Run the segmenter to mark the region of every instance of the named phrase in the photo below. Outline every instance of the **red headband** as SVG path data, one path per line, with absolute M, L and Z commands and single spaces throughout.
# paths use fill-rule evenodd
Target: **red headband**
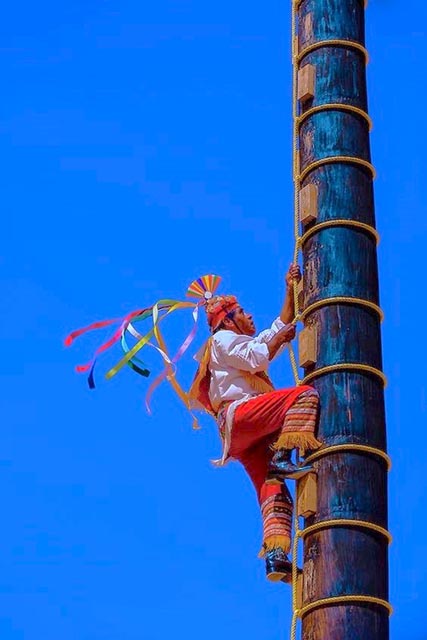
M 240 306 L 235 296 L 231 295 L 227 295 L 223 296 L 216 296 L 207 301 L 206 310 L 208 323 L 212 331 L 215 331 L 228 314 L 236 309 Z

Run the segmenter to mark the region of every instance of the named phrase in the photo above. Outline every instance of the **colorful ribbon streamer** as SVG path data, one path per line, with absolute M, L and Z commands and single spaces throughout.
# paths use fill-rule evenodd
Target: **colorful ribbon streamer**
M 105 328 L 114 324 L 120 324 L 109 338 L 97 348 L 89 362 L 85 364 L 76 366 L 76 371 L 80 373 L 89 372 L 88 383 L 91 389 L 95 388 L 94 371 L 98 357 L 120 340 L 124 355 L 117 364 L 108 370 L 105 377 L 111 380 L 126 364 L 140 375 L 145 377 L 149 376 L 150 372 L 138 355 L 141 349 L 146 346 L 153 348 L 159 353 L 163 361 L 164 367 L 149 386 L 145 401 L 147 411 L 151 414 L 150 401 L 155 390 L 164 379 L 168 380 L 187 408 L 189 404 L 187 394 L 176 379 L 176 364 L 187 350 L 193 341 L 196 334 L 200 307 L 210 299 L 221 281 L 220 276 L 206 275 L 192 282 L 187 291 L 187 296 L 199 298 L 197 302 L 190 302 L 171 299 L 163 299 L 150 307 L 131 312 L 122 318 L 116 318 L 97 322 L 72 332 L 65 340 L 65 346 L 70 346 L 76 338 L 92 330 Z M 169 356 L 165 340 L 160 329 L 160 325 L 171 313 L 181 309 L 192 309 L 193 327 L 173 357 Z M 152 328 L 144 335 L 136 330 L 133 324 L 152 317 Z M 127 332 L 138 341 L 131 347 L 127 344 L 126 337 Z M 194 420 L 193 427 L 198 428 L 197 420 L 193 416 Z

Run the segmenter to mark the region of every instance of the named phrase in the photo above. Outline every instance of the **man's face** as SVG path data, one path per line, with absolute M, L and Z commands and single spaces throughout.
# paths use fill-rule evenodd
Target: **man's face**
M 237 330 L 242 334 L 252 336 L 256 334 L 256 329 L 251 314 L 246 313 L 242 307 L 238 307 L 233 314 L 233 318 L 227 318 L 228 329 L 229 328 L 235 331 Z

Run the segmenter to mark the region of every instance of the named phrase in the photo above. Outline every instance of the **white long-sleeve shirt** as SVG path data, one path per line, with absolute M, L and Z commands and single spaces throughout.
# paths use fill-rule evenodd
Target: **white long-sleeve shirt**
M 227 458 L 231 440 L 231 435 L 234 413 L 238 405 L 259 394 L 250 385 L 242 374 L 242 371 L 253 373 L 267 370 L 270 363 L 267 344 L 277 332 L 286 325 L 278 317 L 268 329 L 263 331 L 255 337 L 237 334 L 229 330 L 221 330 L 214 334 L 211 347 L 211 354 L 209 366 L 211 377 L 209 395 L 212 406 L 216 410 L 225 402 L 231 402 L 227 409 L 225 423 L 225 435 L 223 453 L 221 460 L 216 462 L 223 465 Z M 219 416 L 219 421 L 224 417 Z

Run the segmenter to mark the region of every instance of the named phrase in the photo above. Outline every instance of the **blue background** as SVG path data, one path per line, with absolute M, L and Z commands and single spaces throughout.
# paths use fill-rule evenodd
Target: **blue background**
M 215 424 L 204 418 L 202 431 L 192 432 L 189 416 L 166 384 L 153 396 L 153 417 L 146 415 L 143 401 L 146 382 L 127 369 L 107 384 L 98 374 L 98 390 L 90 393 L 84 377 L 73 374 L 73 365 L 86 361 L 103 336 L 89 335 L 66 352 L 62 340 L 71 329 L 148 305 L 163 296 L 182 298 L 190 280 L 209 271 L 223 275 L 223 292 L 236 292 L 262 329 L 277 315 L 283 295 L 283 277 L 293 254 L 290 4 L 164 0 L 156 3 L 132 0 L 12 3 L 2 13 L 0 69 L 4 94 L 0 105 L 2 224 L 0 259 L 1 391 L 0 503 L 2 507 L 0 570 L 0 637 L 5 640 L 162 640 L 169 637 L 275 640 L 288 637 L 291 607 L 289 588 L 265 581 L 263 563 L 256 558 L 262 532 L 255 497 L 244 472 L 236 464 L 217 471 L 208 462 L 220 452 Z M 390 478 L 390 528 L 395 539 L 389 551 L 393 638 L 425 639 L 425 471 L 426 465 L 425 300 L 426 182 L 422 172 L 427 139 L 423 115 L 427 8 L 421 0 L 408 4 L 394 0 L 371 0 L 367 10 L 368 74 L 373 160 L 377 169 L 376 196 L 382 305 L 386 315 L 383 328 L 389 444 L 394 466 Z M 169 322 L 166 334 L 173 347 L 183 339 L 192 323 L 183 311 Z M 290 385 L 291 373 L 286 355 L 272 369 L 277 385 Z M 180 366 L 180 380 L 187 386 L 195 366 L 189 356 Z M 99 374 L 119 358 L 119 349 L 103 358 Z M 155 368 L 161 365 L 154 352 L 147 355 Z M 203 326 L 196 344 L 207 336 Z

